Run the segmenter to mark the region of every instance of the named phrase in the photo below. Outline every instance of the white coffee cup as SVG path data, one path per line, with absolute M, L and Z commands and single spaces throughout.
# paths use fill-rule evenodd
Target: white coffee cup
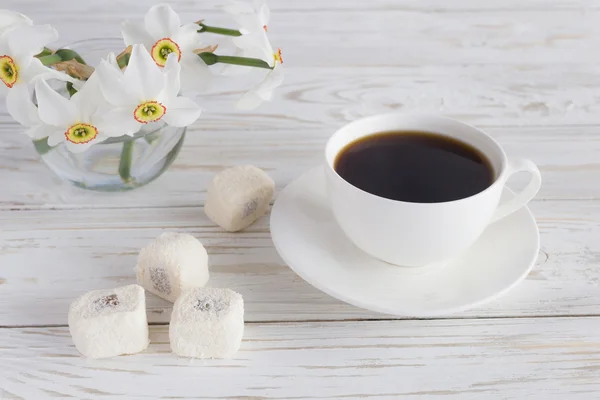
M 385 114 L 360 119 L 341 128 L 330 138 L 326 146 L 326 178 L 330 203 L 337 222 L 350 240 L 360 249 L 374 257 L 392 264 L 411 267 L 423 266 L 448 260 L 468 249 L 491 223 L 505 217 L 526 205 L 537 193 L 541 185 L 541 174 L 532 161 L 524 159 L 508 159 L 500 145 L 486 133 L 472 126 L 442 116 L 419 114 Z M 388 199 L 363 191 L 344 180 L 333 168 L 337 154 L 348 144 L 360 138 L 377 133 L 394 130 L 423 131 L 449 136 L 472 145 L 488 158 L 494 169 L 495 179 L 491 186 L 479 193 L 463 199 L 437 203 L 413 203 Z M 532 178 L 525 188 L 505 203 L 499 205 L 504 186 L 511 175 L 522 171 L 530 172 Z

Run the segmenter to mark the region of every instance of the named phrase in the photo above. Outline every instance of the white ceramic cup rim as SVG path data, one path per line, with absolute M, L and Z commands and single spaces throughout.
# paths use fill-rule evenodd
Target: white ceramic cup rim
M 504 186 L 506 179 L 508 161 L 506 153 L 496 140 L 482 130 L 472 125 L 444 116 L 436 114 L 418 113 L 387 113 L 361 118 L 343 126 L 336 131 L 329 139 L 325 147 L 325 158 L 327 168 L 340 180 L 355 190 L 363 193 L 368 196 L 387 202 L 398 204 L 408 204 L 429 207 L 433 207 L 447 204 L 464 202 L 482 195 L 500 185 Z M 339 136 L 344 134 L 358 125 L 372 121 L 375 127 L 377 120 L 387 119 L 388 118 L 408 119 L 413 118 L 427 119 L 462 127 L 476 133 L 487 141 L 494 149 L 496 154 L 492 155 L 482 149 L 474 144 L 470 144 L 483 154 L 494 166 L 495 179 L 493 183 L 482 191 L 460 199 L 442 202 L 428 203 L 409 202 L 382 197 L 363 190 L 353 185 L 340 176 L 334 168 L 334 164 L 338 154 L 345 146 L 336 149 L 332 149 L 335 139 Z M 381 130 L 376 128 L 371 131 L 366 131 L 356 138 L 361 138 L 382 132 Z M 445 135 L 444 131 L 436 131 L 424 129 L 423 132 L 427 132 Z M 400 130 L 404 129 L 400 122 L 395 129 Z M 463 142 L 466 141 L 462 137 L 451 136 Z M 419 130 L 419 128 L 406 128 L 412 130 Z M 354 142 L 354 140 L 347 142 L 350 143 Z M 495 165 L 499 165 L 498 169 Z

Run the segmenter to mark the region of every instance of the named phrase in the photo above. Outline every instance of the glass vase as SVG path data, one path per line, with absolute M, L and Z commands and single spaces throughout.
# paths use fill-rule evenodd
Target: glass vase
M 33 142 L 35 148 L 43 161 L 57 176 L 81 188 L 103 191 L 121 191 L 133 189 L 146 184 L 160 176 L 171 164 L 177 156 L 184 140 L 186 128 L 171 127 L 159 121 L 145 125 L 134 137 L 123 135 L 94 145 L 82 153 L 71 153 L 63 142 L 55 147 L 48 147 L 46 139 Z M 89 65 L 95 66 L 111 52 L 118 54 L 125 48 L 122 39 L 93 39 L 74 43 L 67 47 L 78 52 Z M 68 96 L 64 83 L 55 83 L 54 88 Z

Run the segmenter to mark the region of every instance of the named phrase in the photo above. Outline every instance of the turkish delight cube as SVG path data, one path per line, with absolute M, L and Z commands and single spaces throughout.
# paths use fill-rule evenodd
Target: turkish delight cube
M 142 249 L 139 254 L 136 268 L 137 282 L 150 292 L 171 302 L 175 301 L 184 289 L 204 286 L 209 278 L 208 255 L 203 245 L 195 238 L 188 234 L 167 232 L 160 235 L 150 244 Z
M 243 299 L 241 295 L 229 289 L 207 288 L 197 288 L 184 291 L 174 305 L 169 330 L 171 348 L 174 353 L 182 356 L 198 358 L 231 358 L 238 350 L 241 344 L 244 328 L 244 310 Z
M 208 189 L 206 203 L 204 209 L 205 213 L 211 220 L 224 229 L 231 232 L 242 230 L 264 215 L 267 211 L 274 192 L 274 182 L 263 170 L 251 165 L 247 165 L 226 169 L 215 176 Z
M 134 284 L 113 289 L 90 291 L 79 297 L 71 304 L 68 315 L 69 330 L 76 348 L 83 355 L 92 358 L 98 358 L 111 357 L 124 354 L 134 354 L 142 351 L 149 345 L 149 337 L 145 303 L 145 295 L 142 286 Z

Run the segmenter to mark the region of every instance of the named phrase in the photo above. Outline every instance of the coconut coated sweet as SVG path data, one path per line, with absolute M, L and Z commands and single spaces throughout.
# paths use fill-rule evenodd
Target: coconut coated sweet
M 184 291 L 175 303 L 172 314 L 169 329 L 170 342 L 172 351 L 180 356 L 199 358 L 214 358 L 225 359 L 233 357 L 240 347 L 244 329 L 244 308 L 243 299 L 241 295 L 229 289 L 207 288 L 197 288 Z
M 68 317 L 69 330 L 76 348 L 83 355 L 92 358 L 102 358 L 141 352 L 149 345 L 149 338 L 144 291 L 142 287 L 134 284 L 113 289 L 97 290 L 88 292 L 76 299 L 70 306 Z
M 267 211 L 274 192 L 274 182 L 263 170 L 251 165 L 230 168 L 222 171 L 215 177 L 209 186 L 207 193 L 207 198 L 204 210 L 206 215 L 214 222 L 227 231 L 234 232 L 244 229 L 264 215 Z
M 142 249 L 139 254 L 136 269 L 137 282 L 151 293 L 174 303 L 184 289 L 204 286 L 209 279 L 208 256 L 204 247 L 197 239 L 190 235 L 179 233 L 167 232 L 160 235 L 150 244 Z

